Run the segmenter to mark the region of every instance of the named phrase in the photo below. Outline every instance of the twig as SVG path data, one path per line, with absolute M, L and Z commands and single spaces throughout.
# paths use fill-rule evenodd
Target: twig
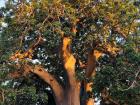
M 137 82 L 136 80 L 140 72 L 140 68 L 136 73 L 135 75 L 135 79 L 129 87 L 125 89 L 121 90 L 122 91 L 126 91 L 130 89 L 133 89 L 135 86 Z

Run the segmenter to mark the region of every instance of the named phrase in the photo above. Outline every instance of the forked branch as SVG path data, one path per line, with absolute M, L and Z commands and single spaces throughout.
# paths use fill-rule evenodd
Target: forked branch
M 64 66 L 68 77 L 70 86 L 74 85 L 75 83 L 76 85 L 75 71 L 75 66 L 76 60 L 71 52 L 70 46 L 71 42 L 71 39 L 68 37 L 63 37 L 62 42 L 62 57 Z

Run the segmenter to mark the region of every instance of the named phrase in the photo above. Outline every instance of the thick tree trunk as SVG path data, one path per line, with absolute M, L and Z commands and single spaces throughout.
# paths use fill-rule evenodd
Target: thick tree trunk
M 27 64 L 25 68 L 27 71 L 27 69 L 32 72 L 36 74 L 41 78 L 47 83 L 51 86 L 53 93 L 53 94 L 55 101 L 56 105 L 80 105 L 80 85 L 78 81 L 74 80 L 73 79 L 73 84 L 70 85 L 65 88 L 62 88 L 61 86 L 53 76 L 46 71 L 42 67 L 38 66 L 36 66 L 33 68 L 32 66 L 28 65 Z M 73 76 L 74 79 L 74 75 L 71 75 L 71 73 L 69 73 L 69 75 Z
M 56 105 L 80 105 L 80 86 L 81 88 L 80 80 L 79 82 L 76 78 L 75 66 L 76 60 L 71 51 L 70 47 L 71 41 L 70 37 L 63 37 L 62 40 L 62 46 L 61 53 L 65 70 L 67 74 L 67 83 L 65 88 L 62 87 L 61 84 L 59 84 L 55 78 L 43 68 L 42 67 L 37 65 L 37 66 L 34 67 L 27 64 L 28 65 L 24 65 L 24 70 L 23 75 L 25 75 L 31 72 L 34 73 L 44 80 L 47 83 L 51 86 Z M 88 57 L 87 68 L 85 74 L 86 72 L 86 78 L 90 78 L 89 79 L 93 76 L 95 76 L 96 72 L 95 70 L 96 68 L 96 62 L 98 59 L 102 54 L 102 53 L 96 50 L 92 50 L 91 52 L 90 50 Z M 88 82 L 84 81 L 84 90 L 83 95 L 87 95 L 88 93 L 92 93 L 92 87 L 90 87 L 94 84 L 92 82 L 86 83 Z M 84 101 L 84 105 L 94 105 L 94 99 L 92 94 L 91 97 L 90 97 Z M 17 73 L 19 74 L 15 76 L 20 76 L 20 73 Z
M 67 81 L 66 87 L 64 88 L 59 84 L 55 78 L 43 68 L 39 66 L 37 66 L 33 67 L 27 64 L 28 65 L 24 65 L 24 71 L 22 74 L 23 75 L 26 75 L 31 72 L 34 73 L 44 80 L 47 83 L 51 86 L 56 104 L 57 105 L 80 105 L 80 89 L 81 85 L 79 81 L 76 79 L 75 66 L 76 60 L 72 53 L 70 48 L 71 42 L 71 38 L 69 37 L 64 37 L 63 32 L 62 33 L 62 44 L 61 53 L 65 70 L 66 71 L 68 80 Z M 86 78 L 90 79 L 91 77 L 95 76 L 96 72 L 96 62 L 98 59 L 103 53 L 100 51 L 93 49 L 93 50 L 89 52 L 88 58 L 86 72 L 85 70 L 86 76 Z M 13 60 L 19 57 L 20 59 L 22 55 L 22 59 L 24 58 L 28 58 L 33 49 L 40 43 L 42 38 L 40 36 L 38 40 L 35 44 L 34 44 L 24 53 L 20 54 L 20 52 L 11 58 L 13 59 Z M 83 95 L 87 95 L 88 93 L 92 93 L 92 88 L 93 82 L 91 82 L 87 83 L 85 80 L 83 86 L 84 90 Z M 106 46 L 105 47 L 105 53 L 110 53 L 114 55 L 118 49 L 116 48 L 114 48 L 110 45 Z M 91 97 L 85 100 L 84 101 L 84 105 L 94 105 L 94 99 L 92 94 Z M 72 31 L 75 35 L 77 31 L 75 26 L 76 22 L 73 26 Z M 21 72 L 18 72 L 11 76 L 17 77 L 21 76 Z M 80 61 L 79 63 L 81 63 Z
M 64 37 L 62 40 L 62 57 L 64 65 L 64 67 L 66 71 L 68 77 L 68 81 L 66 82 L 68 82 L 65 90 L 64 93 L 65 98 L 64 99 L 64 105 L 80 105 L 80 82 L 76 79 L 75 68 L 76 59 L 75 58 L 71 52 L 70 46 L 71 42 L 71 39 L 68 37 Z
M 48 84 L 49 84 L 53 92 L 53 94 L 55 101 L 56 105 L 80 105 L 80 82 L 76 79 L 75 70 L 75 66 L 76 60 L 70 50 L 70 46 L 71 40 L 69 37 L 64 37 L 62 41 L 62 57 L 64 65 L 65 71 L 66 69 L 67 76 L 68 78 L 67 83 L 65 88 L 61 86 L 55 78 L 55 77 L 48 72 L 42 67 L 38 65 L 34 66 L 33 66 L 26 64 L 25 65 L 21 67 L 21 64 L 20 67 L 24 70 L 20 72 L 15 72 L 11 74 L 11 77 L 13 77 L 17 78 L 23 75 L 25 76 L 31 72 L 37 75 L 42 79 Z
M 75 86 L 72 87 L 67 89 L 66 89 L 64 94 L 65 98 L 64 96 L 64 101 L 63 105 L 80 105 L 80 91 L 79 87 Z

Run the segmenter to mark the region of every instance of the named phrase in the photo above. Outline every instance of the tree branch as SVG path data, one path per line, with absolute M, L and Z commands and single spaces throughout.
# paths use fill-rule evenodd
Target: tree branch
M 86 74 L 86 78 L 92 78 L 90 77 L 95 76 L 96 72 L 95 70 L 96 68 L 96 62 L 103 53 L 97 50 L 93 49 L 94 50 L 89 51 L 87 65 Z M 85 90 L 85 95 L 87 95 L 87 94 L 92 92 L 92 88 L 93 82 L 88 82 L 90 83 L 85 82 L 84 85 L 84 90 L 85 88 L 84 92 Z M 92 94 L 91 97 L 87 100 L 85 101 L 86 105 L 91 105 L 95 102 L 94 101 Z
M 71 52 L 70 47 L 71 41 L 70 37 L 63 37 L 62 42 L 62 56 L 65 69 L 67 73 L 69 84 L 70 86 L 75 85 L 77 81 L 76 82 L 75 73 L 75 66 L 76 60 Z
M 104 103 L 102 104 L 107 104 L 116 105 L 120 105 L 117 101 L 113 100 L 109 94 L 108 90 L 105 88 L 101 91 L 101 93 L 102 101 L 100 101 Z
M 43 38 L 40 36 L 42 35 L 38 35 L 37 39 L 33 42 L 25 52 L 21 53 L 21 51 L 15 51 L 17 52 L 13 54 L 10 58 L 10 60 L 14 61 L 18 59 L 19 60 L 23 60 L 25 58 L 32 58 L 33 53 L 35 48 L 41 43 L 44 42 Z
M 88 57 L 87 65 L 86 74 L 87 79 L 88 78 L 94 75 L 95 75 L 96 62 L 103 53 L 97 50 L 93 50 L 89 52 Z
M 137 82 L 136 80 L 140 72 L 140 68 L 136 73 L 135 75 L 135 79 L 129 87 L 125 89 L 121 90 L 122 91 L 126 91 L 130 89 L 132 89 L 136 86 Z
M 29 65 L 25 65 L 25 68 L 23 69 L 28 69 L 29 70 L 33 73 L 37 75 L 47 83 L 50 85 L 54 93 L 54 96 L 57 103 L 60 103 L 62 100 L 64 96 L 63 89 L 62 87 L 57 81 L 54 77 L 55 76 L 53 76 L 49 73 L 42 67 L 37 65 L 34 67 L 33 67 Z
M 2 89 L 0 89 L 0 101 L 4 103 L 5 99 L 5 91 Z
M 64 96 L 63 89 L 62 87 L 57 81 L 54 77 L 55 76 L 53 76 L 49 73 L 42 67 L 38 65 L 37 65 L 34 67 L 27 64 L 26 64 L 22 66 L 23 70 L 14 72 L 15 73 L 11 73 L 10 77 L 14 78 L 18 78 L 22 76 L 26 76 L 28 74 L 32 72 L 33 73 L 37 75 L 42 79 L 48 84 L 49 84 L 53 91 L 56 102 L 60 103 L 62 100 Z
M 116 55 L 119 50 L 120 52 L 120 49 L 114 46 L 109 43 L 108 44 L 100 46 L 99 45 L 95 46 L 95 48 L 93 50 L 89 51 L 87 65 L 86 73 L 86 77 L 88 77 L 88 78 L 94 75 L 95 75 L 96 62 L 103 54 L 107 54 L 111 56 L 112 56 Z

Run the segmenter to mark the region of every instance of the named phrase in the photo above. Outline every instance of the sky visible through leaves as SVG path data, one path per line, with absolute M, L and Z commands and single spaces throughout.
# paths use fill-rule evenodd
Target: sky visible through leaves
M 5 5 L 5 1 L 7 0 L 0 0 L 0 7 L 3 7 Z

